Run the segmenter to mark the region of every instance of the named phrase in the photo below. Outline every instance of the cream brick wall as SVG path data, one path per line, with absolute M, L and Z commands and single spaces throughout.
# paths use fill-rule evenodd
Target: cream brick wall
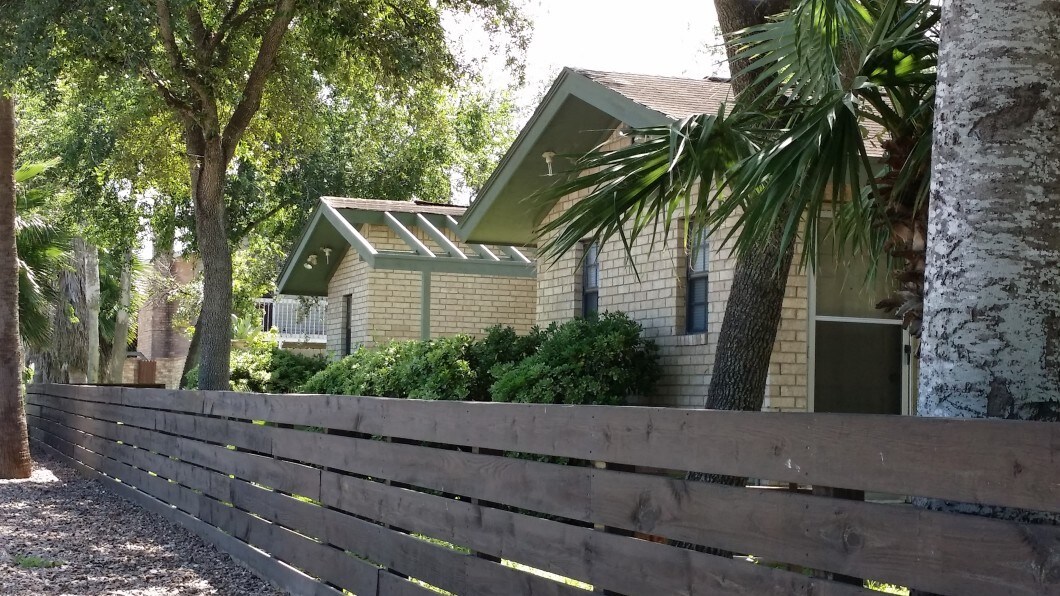
M 636 401 L 640 404 L 703 408 L 725 307 L 731 287 L 736 259 L 719 241 L 725 237 L 727 226 L 711 238 L 708 284 L 708 324 L 706 333 L 685 335 L 685 248 L 680 232 L 671 234 L 665 242 L 658 238 L 653 245 L 648 233 L 631 246 L 632 265 L 620 238 L 609 241 L 600 250 L 599 308 L 603 311 L 624 311 L 644 326 L 644 335 L 655 340 L 660 346 L 660 360 L 665 372 L 654 394 Z M 807 275 L 793 267 L 788 282 L 782 317 L 771 361 L 764 409 L 778 411 L 803 411 L 807 410 L 808 296 Z M 550 265 L 539 264 L 537 322 L 541 325 L 568 320 L 581 314 L 582 250 L 579 246 Z M 562 199 L 544 219 L 549 222 L 587 194 L 579 193 Z M 629 140 L 614 136 L 608 146 L 612 149 Z
M 336 357 L 341 352 L 343 332 L 343 295 L 353 294 L 352 345 L 373 346 L 394 339 L 420 339 L 420 314 L 421 274 L 416 272 L 370 269 L 351 248 L 329 283 L 327 322 L 328 354 Z M 449 336 L 461 333 L 479 335 L 486 328 L 497 324 L 513 326 L 519 333 L 526 333 L 534 323 L 537 295 L 535 279 L 460 274 L 434 273 L 431 277 L 431 337 Z M 379 250 L 408 250 L 407 246 L 385 225 L 365 225 L 360 232 Z M 440 248 L 416 228 L 418 237 L 433 250 Z

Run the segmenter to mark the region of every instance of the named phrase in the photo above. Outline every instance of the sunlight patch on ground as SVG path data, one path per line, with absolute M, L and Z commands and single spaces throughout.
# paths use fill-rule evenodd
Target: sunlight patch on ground
M 35 467 L 30 477 L 25 479 L 0 479 L 0 485 L 11 484 L 21 484 L 25 483 L 40 484 L 59 482 L 58 477 L 49 469 L 41 467 Z

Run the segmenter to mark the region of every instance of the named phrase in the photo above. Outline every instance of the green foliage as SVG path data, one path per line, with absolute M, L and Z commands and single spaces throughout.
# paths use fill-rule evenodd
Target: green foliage
M 29 569 L 34 568 L 51 568 L 63 566 L 65 563 L 58 560 L 53 560 L 34 555 L 15 555 L 14 560 L 15 564 L 20 567 Z
M 407 397 L 401 393 L 402 385 L 397 382 L 396 369 L 409 354 L 416 349 L 416 342 L 391 342 L 375 349 L 360 347 L 353 354 L 332 363 L 309 379 L 302 388 L 302 392 L 311 393 L 353 395 L 366 395 L 386 397 Z
M 519 336 L 512 327 L 497 325 L 486 330 L 486 335 L 469 346 L 468 357 L 472 369 L 476 371 L 469 395 L 470 399 L 477 401 L 490 401 L 490 388 L 495 380 L 491 373 L 497 365 L 514 364 L 521 361 L 537 351 L 546 335 L 538 328 L 534 327 L 529 335 Z
M 585 404 L 620 404 L 628 395 L 648 392 L 659 375 L 655 344 L 640 337 L 641 327 L 624 314 L 607 312 L 602 317 L 586 320 L 579 319 L 520 336 L 511 328 L 498 326 L 488 329 L 484 338 L 475 340 L 465 335 L 422 341 L 392 342 L 375 349 L 361 348 L 313 376 L 302 388 L 302 392 L 408 398 L 456 400 L 481 400 Z
M 543 254 L 555 258 L 588 236 L 601 243 L 618 234 L 628 248 L 635 237 L 647 235 L 664 240 L 680 213 L 690 224 L 710 226 L 714 232 L 735 223 L 730 232 L 739 251 L 755 251 L 777 229 L 782 230 L 782 249 L 801 240 L 803 259 L 811 263 L 817 251 L 819 217 L 827 205 L 835 212 L 837 247 L 879 256 L 888 237 L 887 212 L 916 213 L 927 197 L 936 72 L 938 7 L 928 0 L 797 0 L 780 18 L 738 33 L 730 43 L 740 58 L 748 60 L 755 85 L 718 113 L 693 115 L 667 126 L 639 129 L 629 133 L 646 140 L 612 151 L 597 150 L 580 157 L 571 170 L 588 175 L 564 177 L 541 193 L 551 199 L 586 190 L 586 198 L 540 229 Z M 883 144 L 890 154 L 887 165 L 873 164 L 869 150 L 874 141 Z M 870 140 L 869 126 L 883 131 Z M 655 236 L 657 221 L 663 233 Z
M 657 347 L 654 342 L 640 337 L 642 327 L 623 313 L 605 313 L 598 317 L 571 320 L 561 325 L 552 324 L 544 333 L 544 340 L 534 354 L 518 363 L 498 365 L 491 373 L 497 378 L 491 389 L 494 401 L 515 402 L 622 405 L 628 396 L 648 393 L 662 372 L 657 360 Z
M 281 349 L 276 346 L 274 335 L 266 333 L 257 333 L 250 336 L 244 346 L 231 350 L 231 372 L 230 387 L 235 391 L 267 393 L 294 393 L 314 375 L 324 369 L 328 362 L 321 356 L 308 356 Z M 188 388 L 197 388 L 198 368 L 190 370 L 187 376 Z

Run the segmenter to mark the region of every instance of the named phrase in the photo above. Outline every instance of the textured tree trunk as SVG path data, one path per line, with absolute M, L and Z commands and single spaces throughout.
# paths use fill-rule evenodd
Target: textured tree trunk
M 925 326 L 920 367 L 919 414 L 926 416 L 991 417 L 1058 421 L 1060 417 L 1060 144 L 1056 143 L 1060 129 L 1060 15 L 1055 2 L 1043 0 L 951 0 L 944 3 L 936 113 L 926 280 Z
M 74 242 L 75 255 L 78 261 L 78 272 L 83 281 L 85 304 L 86 358 L 85 374 L 87 383 L 98 383 L 100 376 L 100 344 L 99 327 L 100 305 L 100 289 L 98 247 L 78 237 Z
M 203 328 L 199 341 L 199 389 L 228 390 L 231 345 L 232 279 L 232 256 L 227 234 L 227 215 L 223 196 L 226 164 L 220 138 L 205 138 L 201 130 L 190 129 L 186 132 L 189 151 L 192 184 L 198 245 L 203 265 L 203 299 L 198 326 Z
M 202 327 L 201 310 L 199 315 L 196 319 L 194 330 L 190 339 L 188 351 L 184 364 L 178 386 L 181 389 L 188 389 L 188 376 L 199 360 L 200 348 L 199 350 L 202 334 Z
M 130 325 L 130 309 L 132 290 L 133 247 L 131 246 L 122 253 L 119 302 L 115 320 L 114 336 L 106 382 L 111 383 L 122 383 L 127 351 L 128 337 Z
M 22 356 L 18 310 L 18 263 L 15 236 L 15 190 L 14 175 L 15 153 L 15 120 L 13 99 L 0 95 L 0 479 L 30 477 L 32 465 L 29 452 L 26 419 L 21 393 L 21 377 L 24 364 Z

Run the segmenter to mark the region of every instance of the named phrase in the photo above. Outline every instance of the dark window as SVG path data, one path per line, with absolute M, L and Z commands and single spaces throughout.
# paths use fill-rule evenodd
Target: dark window
M 345 356 L 352 354 L 352 295 L 347 293 L 344 297 L 343 309 L 344 307 L 343 320 L 343 334 L 342 355 Z
M 686 333 L 701 333 L 706 331 L 707 325 L 708 297 L 708 277 L 709 259 L 707 229 L 695 231 L 688 245 L 688 258 L 686 296 L 687 309 L 686 316 Z
M 598 245 L 594 242 L 590 242 L 583 245 L 584 254 L 582 288 L 582 317 L 588 317 L 597 314 L 599 303 L 599 256 Z

